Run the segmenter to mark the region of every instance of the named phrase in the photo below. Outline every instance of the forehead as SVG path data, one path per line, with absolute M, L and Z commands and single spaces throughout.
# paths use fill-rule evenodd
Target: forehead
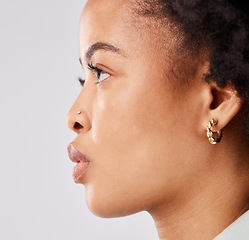
M 80 24 L 80 49 L 84 50 L 84 46 L 82 44 L 92 45 L 96 42 L 118 42 L 120 38 L 126 34 L 130 20 L 127 4 L 128 4 L 129 0 L 89 0 L 86 5 L 82 13 Z
M 136 0 L 88 0 L 85 6 L 84 11 L 88 11 L 89 9 L 93 10 L 94 8 L 95 12 L 97 12 L 101 14 L 102 10 L 108 10 L 116 12 L 119 10 L 123 10 L 123 8 L 129 4 Z M 112 16 L 108 16 L 106 17 L 110 17 Z
M 83 11 L 80 22 L 79 43 L 80 56 L 84 55 L 89 47 L 90 46 L 98 42 L 104 42 L 109 43 L 125 51 L 127 55 L 134 57 L 138 55 L 145 54 L 149 58 L 152 53 L 154 56 L 163 54 L 164 58 L 167 56 L 166 50 L 170 53 L 178 41 L 177 40 L 177 36 L 175 29 L 167 19 L 164 19 L 162 24 L 155 19 L 136 15 L 135 11 L 137 0 L 88 0 L 88 1 Z

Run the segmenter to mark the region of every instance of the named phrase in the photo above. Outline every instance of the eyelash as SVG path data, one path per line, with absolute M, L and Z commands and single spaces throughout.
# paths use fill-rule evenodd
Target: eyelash
M 96 73 L 101 74 L 99 73 L 104 72 L 102 70 L 92 65 L 92 63 L 88 63 L 88 69 L 95 72 Z
M 80 77 L 79 76 L 78 80 L 80 83 L 82 87 L 83 87 L 85 83 L 85 79 L 83 79 Z
M 88 69 L 96 74 L 96 78 L 98 79 L 102 73 L 106 73 L 107 74 L 106 72 L 102 70 L 97 67 L 94 66 L 90 63 L 88 63 Z M 85 79 L 83 79 L 79 77 L 79 79 L 78 79 L 82 87 L 83 87 L 85 83 Z M 97 81 L 96 84 L 98 84 L 103 81 Z
M 106 73 L 106 72 L 102 70 L 97 67 L 93 66 L 92 63 L 88 63 L 88 69 L 96 74 L 96 76 L 97 80 L 98 80 L 101 75 L 102 74 Z M 95 83 L 98 84 L 102 81 L 98 81 Z

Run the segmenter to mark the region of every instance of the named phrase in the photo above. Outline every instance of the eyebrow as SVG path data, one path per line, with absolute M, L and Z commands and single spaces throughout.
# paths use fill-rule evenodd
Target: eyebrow
M 125 56 L 124 51 L 108 43 L 101 42 L 97 42 L 89 47 L 85 55 L 86 60 L 89 62 L 96 51 L 101 50 L 102 50 L 119 54 L 123 56 Z M 82 62 L 80 58 L 79 60 L 82 66 Z

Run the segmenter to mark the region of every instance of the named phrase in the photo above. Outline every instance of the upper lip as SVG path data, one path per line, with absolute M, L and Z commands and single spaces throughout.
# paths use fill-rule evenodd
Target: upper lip
M 90 162 L 90 160 L 83 154 L 76 149 L 72 143 L 70 143 L 67 148 L 68 154 L 68 155 L 71 160 L 72 161 L 76 163 L 83 162 Z

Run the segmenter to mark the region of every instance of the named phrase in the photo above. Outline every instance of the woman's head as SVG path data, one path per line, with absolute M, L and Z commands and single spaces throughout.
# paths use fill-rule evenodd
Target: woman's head
M 68 126 L 78 134 L 73 144 L 92 161 L 86 173 L 79 181 L 85 185 L 88 206 L 95 214 L 106 217 L 120 216 L 134 213 L 143 210 L 153 211 L 156 205 L 167 204 L 172 207 L 176 202 L 183 205 L 186 198 L 190 198 L 197 190 L 206 185 L 207 179 L 211 184 L 213 175 L 218 175 L 224 165 L 219 162 L 210 161 L 217 152 L 222 153 L 233 139 L 229 138 L 237 130 L 242 134 L 240 127 L 228 128 L 227 124 L 239 113 L 241 106 L 241 98 L 236 95 L 236 90 L 240 91 L 231 78 L 226 78 L 226 85 L 212 78 L 210 83 L 203 81 L 204 74 L 214 78 L 213 64 L 214 53 L 210 43 L 198 38 L 197 29 L 187 36 L 188 25 L 182 17 L 177 17 L 183 9 L 177 5 L 178 1 L 165 1 L 105 0 L 101 1 L 89 0 L 81 16 L 79 42 L 80 58 L 85 74 L 85 85 L 68 115 Z M 225 139 L 218 148 L 210 145 L 205 134 L 206 126 L 212 118 L 218 119 L 217 130 L 227 127 Z M 189 10 L 190 6 L 186 6 L 186 11 Z

